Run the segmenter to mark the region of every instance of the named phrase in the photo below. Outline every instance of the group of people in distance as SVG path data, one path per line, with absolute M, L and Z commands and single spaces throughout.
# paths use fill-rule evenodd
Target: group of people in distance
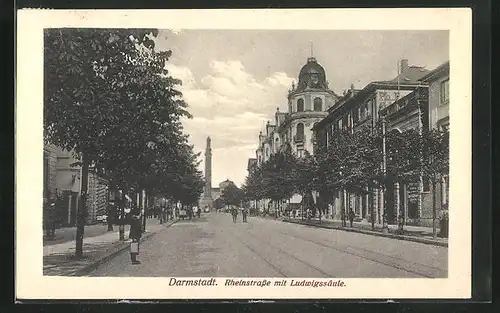
M 236 223 L 238 214 L 238 211 L 241 210 L 242 214 L 242 221 L 243 223 L 247 223 L 248 209 L 246 208 L 240 208 L 240 209 L 234 206 L 231 208 L 231 212 L 232 218 L 234 223 Z

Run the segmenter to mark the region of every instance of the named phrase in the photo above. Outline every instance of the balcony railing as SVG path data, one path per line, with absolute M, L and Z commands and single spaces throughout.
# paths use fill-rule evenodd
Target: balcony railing
M 305 141 L 304 140 L 304 136 L 302 135 L 295 135 L 294 138 L 294 142 L 296 143 Z

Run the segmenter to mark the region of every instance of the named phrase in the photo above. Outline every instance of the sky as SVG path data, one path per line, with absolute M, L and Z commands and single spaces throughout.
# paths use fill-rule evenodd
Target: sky
M 212 187 L 229 178 L 241 187 L 247 174 L 248 158 L 254 158 L 258 143 L 258 133 L 269 119 L 272 123 L 277 107 L 282 111 L 287 111 L 287 93 L 293 81 L 298 82 L 298 72 L 312 54 L 325 69 L 329 87 L 339 95 L 352 84 L 359 90 L 372 81 L 393 79 L 397 74 L 398 59 L 408 59 L 408 64 L 433 69 L 449 59 L 449 31 L 379 31 L 331 30 L 161 30 L 156 41 L 156 50 L 172 50 L 172 55 L 167 65 L 170 75 L 183 81 L 179 88 L 193 118 L 183 120 L 184 132 L 190 135 L 189 141 L 201 155 L 200 170 L 204 171 L 204 155 L 207 135 L 212 138 Z

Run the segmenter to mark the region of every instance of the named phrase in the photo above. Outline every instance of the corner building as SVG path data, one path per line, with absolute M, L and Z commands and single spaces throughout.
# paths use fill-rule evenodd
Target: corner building
M 285 144 L 289 143 L 293 152 L 299 156 L 303 155 L 305 150 L 313 155 L 314 134 L 312 130 L 313 125 L 328 115 L 328 109 L 337 101 L 338 97 L 329 87 L 326 75 L 324 68 L 320 65 L 314 57 L 309 57 L 305 65 L 300 69 L 298 80 L 298 84 L 293 83 L 288 93 L 287 102 L 287 112 L 282 112 L 277 108 L 274 123 L 268 121 L 264 133 L 260 132 L 259 137 L 259 143 L 256 153 L 257 166 L 259 166 L 269 159 L 270 155 L 279 151 Z
M 314 133 L 312 129 L 313 126 L 328 115 L 328 109 L 336 103 L 339 97 L 329 88 L 325 70 L 317 61 L 314 57 L 310 57 L 300 71 L 298 78 L 298 84 L 293 83 L 288 92 L 287 101 L 287 111 L 282 113 L 278 107 L 273 122 L 268 121 L 264 131 L 259 133 L 259 142 L 256 152 L 256 162 L 258 167 L 268 160 L 272 154 L 276 153 L 287 144 L 291 146 L 293 153 L 300 157 L 307 151 L 312 155 L 314 152 Z M 259 209 L 267 208 L 269 204 L 269 200 L 262 200 L 256 204 Z M 295 195 L 290 202 L 293 203 L 298 201 Z

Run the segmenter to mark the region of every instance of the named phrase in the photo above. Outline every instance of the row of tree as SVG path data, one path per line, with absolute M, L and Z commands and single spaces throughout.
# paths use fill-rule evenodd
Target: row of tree
M 332 203 L 336 191 L 345 190 L 351 193 L 373 196 L 373 189 L 383 189 L 394 182 L 407 183 L 418 181 L 421 176 L 430 179 L 434 191 L 444 175 L 448 175 L 449 167 L 449 132 L 435 129 L 420 131 L 413 129 L 402 132 L 392 131 L 384 135 L 377 129 L 364 129 L 354 133 L 347 130 L 337 131 L 329 137 L 328 146 L 316 146 L 314 156 L 306 152 L 304 157 L 298 158 L 292 152 L 288 144 L 261 165 L 249 173 L 243 188 L 246 200 L 255 200 L 268 199 L 280 206 L 294 194 L 299 194 L 312 205 L 313 215 L 318 208 L 322 214 L 326 212 L 328 203 Z M 434 198 L 433 214 L 434 226 L 436 223 L 436 202 Z M 313 194 L 317 196 L 317 201 L 311 201 Z M 375 219 L 372 214 L 372 224 Z
M 147 190 L 149 195 L 158 195 L 186 205 L 196 204 L 203 189 L 203 175 L 197 168 L 199 160 L 183 131 L 181 119 L 191 117 L 187 110 L 187 106 L 177 88 L 181 81 L 171 77 L 165 68 L 172 51 L 155 51 L 155 37 L 159 34 L 157 29 L 45 29 L 44 38 L 44 137 L 46 142 L 74 152 L 80 161 L 77 165 L 82 166 L 82 185 L 80 206 L 77 219 L 76 256 L 81 258 L 85 220 L 89 167 L 104 170 L 113 190 L 122 190 L 123 196 L 132 190 Z M 126 203 L 123 197 L 122 206 Z

